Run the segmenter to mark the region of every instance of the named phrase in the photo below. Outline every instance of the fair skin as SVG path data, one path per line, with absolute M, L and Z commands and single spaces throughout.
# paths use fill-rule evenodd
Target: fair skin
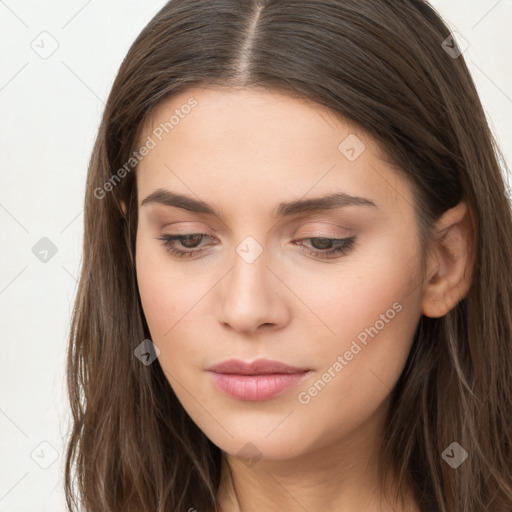
M 389 396 L 403 369 L 421 313 L 433 317 L 443 316 L 467 293 L 470 284 L 469 215 L 463 202 L 439 219 L 439 241 L 428 258 L 425 274 L 420 269 L 421 250 L 412 192 L 407 182 L 382 157 L 374 140 L 323 107 L 276 92 L 245 89 L 193 88 L 161 103 L 145 125 L 142 140 L 193 96 L 199 103 L 143 158 L 136 172 L 139 213 L 136 246 L 137 279 L 143 307 L 153 343 L 161 350 L 158 360 L 174 392 L 191 418 L 225 454 L 218 498 L 222 512 L 291 511 L 420 511 L 407 488 L 407 508 L 387 502 L 377 484 L 377 461 Z M 214 386 L 207 366 L 232 358 L 248 361 L 265 358 L 312 370 L 304 381 L 280 395 L 264 401 L 243 401 L 227 395 Z M 280 203 L 323 197 L 336 191 L 359 197 L 374 204 L 354 204 L 276 217 Z M 207 202 L 221 217 L 144 200 L 159 188 Z M 180 258 L 172 254 L 158 238 L 165 235 L 206 233 L 208 236 L 175 241 L 173 247 L 196 254 Z M 314 241 L 318 238 L 345 239 L 355 237 L 353 248 L 324 259 L 321 254 L 336 246 Z M 338 147 L 350 133 L 364 143 L 365 149 L 352 161 Z M 262 253 L 250 263 L 236 250 L 247 237 L 241 247 Z M 370 327 L 375 329 L 365 345 L 359 342 Z M 354 356 L 347 354 L 355 340 L 361 348 Z M 332 368 L 340 355 L 344 362 L 341 371 Z M 314 384 L 323 378 L 325 386 L 315 394 Z M 256 456 L 249 464 L 243 455 L 249 450 Z

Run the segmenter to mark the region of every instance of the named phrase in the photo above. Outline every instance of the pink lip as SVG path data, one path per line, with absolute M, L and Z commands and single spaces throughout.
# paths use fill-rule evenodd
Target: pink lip
M 214 384 L 228 395 L 241 400 L 252 401 L 260 401 L 268 399 L 281 393 L 298 383 L 311 373 L 312 370 L 293 367 L 277 361 L 261 359 L 249 363 L 239 360 L 232 359 L 206 369 L 211 372 Z

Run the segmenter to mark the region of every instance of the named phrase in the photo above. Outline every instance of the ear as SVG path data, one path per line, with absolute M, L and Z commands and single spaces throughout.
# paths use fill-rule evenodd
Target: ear
M 127 210 L 125 202 L 122 200 L 120 200 L 121 209 L 122 209 L 124 215 L 126 216 Z
M 470 289 L 474 265 L 475 248 L 474 246 L 475 234 L 469 209 L 465 201 L 461 201 L 457 206 L 445 212 L 436 224 L 436 234 L 433 247 L 427 259 L 427 271 L 423 288 L 422 313 L 427 316 L 432 318 L 444 316 L 464 298 Z

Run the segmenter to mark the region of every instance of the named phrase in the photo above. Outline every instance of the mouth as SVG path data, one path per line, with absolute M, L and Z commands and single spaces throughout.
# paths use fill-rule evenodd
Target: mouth
M 297 385 L 313 372 L 309 369 L 298 368 L 276 361 L 262 359 L 249 363 L 239 360 L 229 360 L 206 369 L 211 374 L 213 383 L 219 390 L 233 398 L 244 401 L 263 401 L 279 395 Z

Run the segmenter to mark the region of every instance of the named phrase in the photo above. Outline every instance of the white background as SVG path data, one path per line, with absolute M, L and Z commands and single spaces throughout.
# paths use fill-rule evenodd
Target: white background
M 88 162 L 106 99 L 119 65 L 136 36 L 165 2 L 128 0 L 48 2 L 0 0 L 2 60 L 0 78 L 1 137 L 0 196 L 0 221 L 2 240 L 0 255 L 0 324 L 1 332 L 0 377 L 0 512 L 40 511 L 57 512 L 65 510 L 63 487 L 64 446 L 69 425 L 64 368 L 69 325 L 81 259 L 83 196 Z M 470 44 L 464 56 L 473 75 L 493 131 L 502 147 L 510 167 L 512 160 L 512 0 L 436 0 L 431 3 L 443 16 L 453 31 L 460 33 Z M 32 49 L 46 30 L 58 43 L 58 49 L 45 60 Z M 57 253 L 44 264 L 33 254 L 32 248 L 43 237 L 48 237 L 57 248 Z M 51 40 L 47 38 L 45 46 L 50 48 Z

